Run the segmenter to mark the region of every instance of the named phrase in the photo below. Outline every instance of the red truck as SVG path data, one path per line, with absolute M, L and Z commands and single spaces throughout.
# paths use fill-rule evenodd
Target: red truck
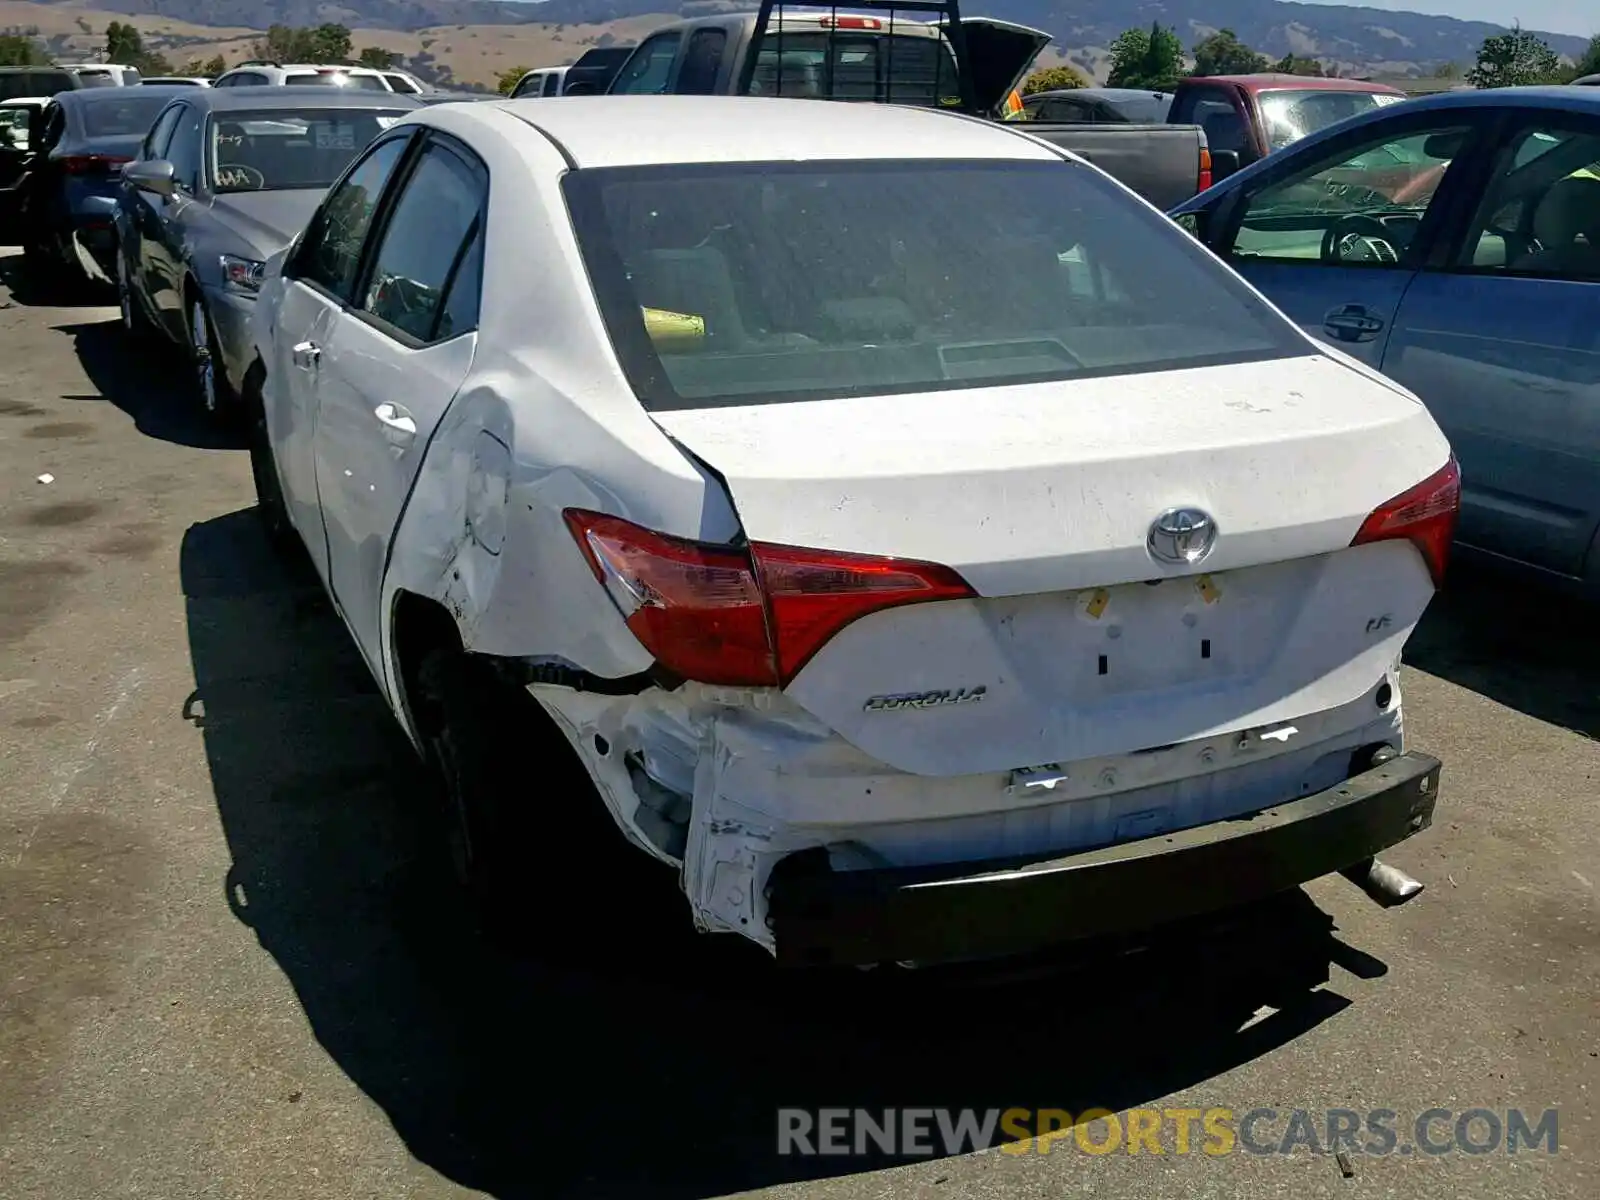
M 1185 78 L 1177 85 L 1167 119 L 1169 123 L 1200 126 L 1206 134 L 1216 180 L 1339 120 L 1374 107 L 1401 102 L 1407 95 L 1394 87 L 1367 81 L 1267 73 L 1246 75 Z

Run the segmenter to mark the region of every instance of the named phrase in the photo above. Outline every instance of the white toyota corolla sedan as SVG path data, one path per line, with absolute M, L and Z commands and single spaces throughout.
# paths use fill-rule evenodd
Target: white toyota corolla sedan
M 602 804 L 633 844 L 676 867 L 696 925 L 745 935 L 788 963 L 945 962 L 1111 937 L 1229 908 L 1338 871 L 1389 903 L 1422 886 L 1374 857 L 1430 824 L 1441 764 L 1402 745 L 1400 651 L 1441 579 L 1458 506 L 1459 477 L 1447 442 L 1415 396 L 1307 337 L 1181 230 L 1097 169 L 1010 127 L 910 108 L 710 97 L 597 97 L 433 107 L 394 125 L 358 157 L 296 244 L 269 264 L 257 307 L 253 463 L 269 532 L 302 542 L 398 719 L 442 776 L 457 816 L 457 858 L 478 894 L 540 919 L 581 920 L 596 881 L 566 818 Z M 561 911 L 531 902 L 526 884 L 570 874 Z

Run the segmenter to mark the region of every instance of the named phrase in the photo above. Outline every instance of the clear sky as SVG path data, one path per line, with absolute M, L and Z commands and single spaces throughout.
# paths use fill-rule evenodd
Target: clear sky
M 1600 4 L 1593 0 L 1337 0 L 1352 5 L 1451 16 L 1466 20 L 1481 20 L 1506 25 L 1519 21 L 1526 28 L 1584 36 L 1600 33 Z M 1336 2 L 1336 0 L 1306 0 L 1310 3 Z

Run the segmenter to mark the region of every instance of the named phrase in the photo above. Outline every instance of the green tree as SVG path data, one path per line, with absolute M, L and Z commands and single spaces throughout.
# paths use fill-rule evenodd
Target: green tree
M 256 59 L 281 62 L 294 61 L 299 47 L 299 30 L 283 25 L 274 24 L 269 27 L 264 37 L 258 39 L 252 44 L 251 57 Z
M 383 49 L 369 46 L 362 49 L 356 59 L 358 65 L 386 71 L 394 66 L 398 55 Z
M 228 68 L 226 60 L 223 55 L 217 54 L 205 62 L 196 74 L 211 77 L 217 76 L 225 72 Z
M 171 63 L 161 53 L 145 49 L 140 32 L 132 24 L 113 21 L 107 25 L 105 53 L 106 61 L 115 64 L 133 66 L 143 75 L 157 76 L 172 74 Z
M 1114 41 L 1111 48 L 1112 67 L 1108 81 L 1109 86 L 1167 91 L 1171 89 L 1183 73 L 1182 45 L 1174 31 L 1154 22 L 1149 30 L 1128 29 Z
M 1022 95 L 1030 95 L 1045 91 L 1075 89 L 1090 86 L 1091 80 L 1079 69 L 1071 65 L 1065 64 L 1034 71 L 1026 77 L 1019 89 Z
M 1431 77 L 1441 80 L 1457 79 L 1462 77 L 1462 70 L 1458 63 L 1452 62 L 1444 62 L 1435 67 Z
M 48 65 L 50 60 L 47 54 L 29 37 L 15 34 L 0 34 L 0 66 L 19 66 Z
M 306 48 L 310 61 L 318 63 L 344 63 L 349 61 L 352 51 L 350 30 L 342 24 L 326 23 L 309 30 L 304 30 Z
M 108 24 L 105 33 L 106 42 L 105 49 L 106 61 L 114 64 L 135 65 L 145 53 L 141 33 L 130 24 L 114 21 Z
M 1600 74 L 1600 34 L 1596 34 L 1591 39 L 1586 50 L 1578 59 L 1573 74 L 1574 79 L 1594 74 Z
M 1485 89 L 1531 85 L 1556 81 L 1562 76 L 1562 65 L 1559 58 L 1549 45 L 1532 32 L 1522 30 L 1519 24 L 1507 33 L 1486 38 L 1480 48 L 1475 66 L 1467 73 L 1466 80 L 1476 88 Z
M 1272 65 L 1271 70 L 1280 73 L 1309 77 L 1323 77 L 1325 73 L 1322 63 L 1316 59 L 1289 53 Z
M 500 95 L 510 95 L 520 80 L 531 68 L 520 66 L 515 66 L 499 73 L 496 80 L 496 89 Z
M 1269 60 L 1241 42 L 1231 29 L 1222 29 L 1201 40 L 1193 49 L 1195 64 L 1193 75 L 1200 76 L 1232 75 L 1257 73 L 1265 70 Z

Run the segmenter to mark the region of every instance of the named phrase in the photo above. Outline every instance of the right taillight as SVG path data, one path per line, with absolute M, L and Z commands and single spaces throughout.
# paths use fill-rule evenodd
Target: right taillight
M 1441 469 L 1423 481 L 1376 508 L 1364 521 L 1351 544 L 1357 545 L 1399 538 L 1409 539 L 1423 556 L 1436 587 L 1442 584 L 1460 508 L 1460 470 L 1453 454 Z
M 1213 186 L 1214 178 L 1214 167 L 1212 157 L 1208 148 L 1202 147 L 1199 152 L 1199 167 L 1197 181 L 1197 193 L 1206 191 Z
M 613 516 L 569 508 L 563 515 L 594 573 L 618 607 L 630 629 L 661 666 L 683 678 L 711 684 L 766 687 L 787 685 L 827 641 L 850 623 L 873 612 L 912 603 L 973 597 L 972 588 L 954 571 L 939 564 L 761 543 L 740 548 L 690 541 L 650 531 Z

